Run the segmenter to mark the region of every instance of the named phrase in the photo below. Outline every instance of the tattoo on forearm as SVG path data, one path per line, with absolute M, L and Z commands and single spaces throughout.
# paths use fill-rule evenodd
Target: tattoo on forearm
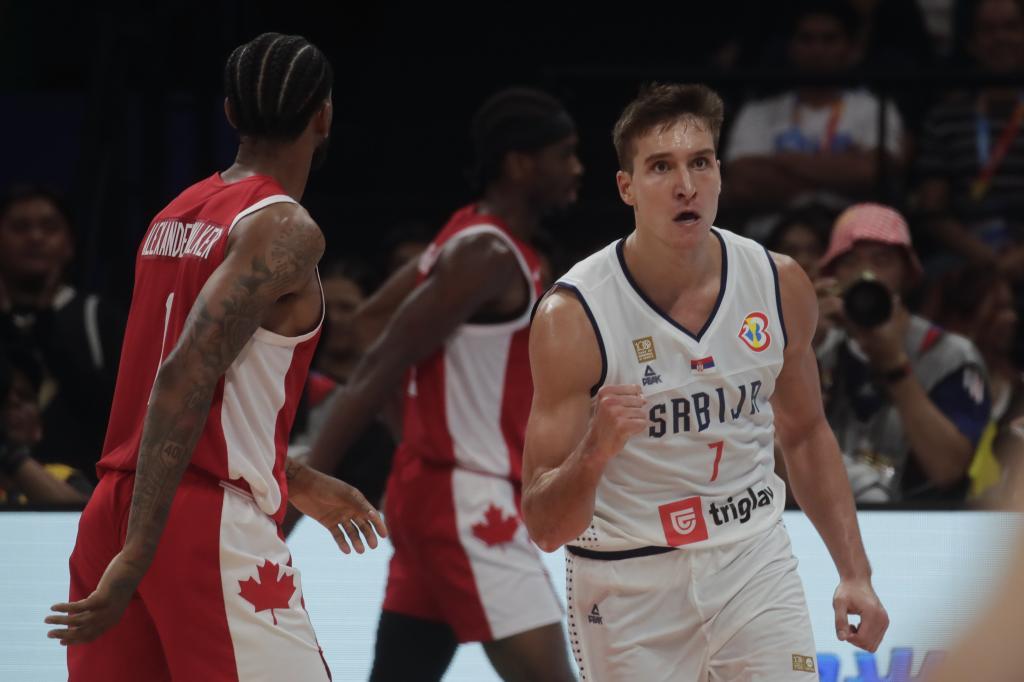
M 174 354 L 186 369 L 184 373 L 190 385 L 182 387 L 180 377 L 164 377 L 163 371 L 158 375 L 143 430 L 128 526 L 126 542 L 139 542 L 147 564 L 156 551 L 176 490 L 203 430 L 217 384 L 259 326 L 266 309 L 310 275 L 323 250 L 323 235 L 308 225 L 284 222 L 264 253 L 252 257 L 248 271 L 233 278 L 226 292 L 208 301 L 201 293 L 194 304 Z M 289 461 L 288 476 L 292 477 L 295 471 Z
M 286 479 L 290 481 L 299 473 L 303 466 L 300 462 L 293 458 L 290 457 L 286 459 L 285 470 Z

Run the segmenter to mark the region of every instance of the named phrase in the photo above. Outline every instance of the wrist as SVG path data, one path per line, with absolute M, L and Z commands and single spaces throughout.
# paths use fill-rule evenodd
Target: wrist
M 899 383 L 912 375 L 912 368 L 908 357 L 903 352 L 893 360 L 884 364 L 880 364 L 880 368 L 877 374 L 882 383 L 891 386 Z
M 584 480 L 591 481 L 596 486 L 602 477 L 607 464 L 611 457 L 603 453 L 596 444 L 585 441 L 582 446 L 576 451 L 575 464 L 575 469 L 582 475 Z
M 864 568 L 866 569 L 843 571 L 839 572 L 841 583 L 863 583 L 869 585 L 871 584 L 871 572 L 870 568 Z
M 151 549 L 147 547 L 144 543 L 127 540 L 120 553 L 121 563 L 130 570 L 131 575 L 135 577 L 136 582 L 140 582 L 152 560 L 155 553 L 155 546 Z
M 285 471 L 290 496 L 301 495 L 305 488 L 312 473 L 310 468 L 296 458 L 290 458 L 286 460 Z

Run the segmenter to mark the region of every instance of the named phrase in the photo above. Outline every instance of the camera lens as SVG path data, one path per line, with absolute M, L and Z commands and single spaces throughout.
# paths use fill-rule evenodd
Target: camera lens
M 864 328 L 874 328 L 889 320 L 893 311 L 892 296 L 888 289 L 881 283 L 873 279 L 863 278 L 858 280 L 845 290 L 842 298 L 846 317 L 855 324 Z

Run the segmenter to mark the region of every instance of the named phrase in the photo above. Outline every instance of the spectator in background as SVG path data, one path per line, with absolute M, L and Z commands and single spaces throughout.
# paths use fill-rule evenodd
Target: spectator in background
M 902 124 L 894 106 L 885 108 L 886 134 L 884 141 L 879 140 L 879 100 L 869 92 L 828 85 L 807 86 L 743 106 L 731 131 L 725 153 L 727 177 L 725 200 L 740 214 L 751 218 L 746 231 L 750 237 L 762 238 L 775 213 L 800 198 L 810 196 L 838 196 L 850 199 L 866 197 L 879 184 L 878 147 L 882 143 L 891 170 L 903 163 Z M 854 40 L 858 33 L 857 16 L 850 6 L 837 0 L 832 2 L 808 2 L 800 5 L 791 28 L 788 49 L 789 60 L 798 75 L 841 78 L 849 72 L 854 58 Z
M 981 355 L 970 341 L 906 310 L 900 298 L 921 275 L 921 267 L 913 250 L 907 223 L 897 211 L 877 204 L 857 204 L 838 217 L 820 270 L 829 280 L 819 281 L 821 325 L 825 328 L 817 352 L 826 389 L 826 414 L 842 448 L 856 499 L 860 501 L 927 499 L 963 500 L 967 491 L 967 472 L 976 447 L 989 418 L 991 404 Z M 891 309 L 876 326 L 855 323 L 840 294 L 867 277 L 884 286 L 874 308 L 890 303 Z
M 32 450 L 42 438 L 43 428 L 38 402 L 38 393 L 43 371 L 29 352 L 18 349 L 5 349 L 0 345 L 0 441 L 0 504 L 32 503 L 37 504 L 64 504 L 85 503 L 92 488 L 81 473 L 65 465 L 55 464 L 42 465 L 32 454 Z
M 970 471 L 972 497 L 1001 497 L 1013 473 L 1024 459 L 1024 375 L 1014 363 L 1012 353 L 1019 320 L 1011 287 L 1006 277 L 997 270 L 982 264 L 963 267 L 943 277 L 935 303 L 937 323 L 972 340 L 981 353 L 987 368 L 992 399 L 990 418 L 974 456 Z
M 29 348 L 44 370 L 39 400 L 42 408 L 43 437 L 33 451 L 41 462 L 64 462 L 85 473 L 95 483 L 94 467 L 100 455 L 116 377 L 125 317 L 95 294 L 82 295 L 67 283 L 67 272 L 74 258 L 74 237 L 69 213 L 59 195 L 38 186 L 17 186 L 0 199 L 0 344 Z
M 835 213 L 822 204 L 813 204 L 789 211 L 781 216 L 769 233 L 765 241 L 765 246 L 770 251 L 786 255 L 794 259 L 813 281 L 818 276 L 818 264 L 827 249 L 832 222 L 835 218 Z
M 952 262 L 966 260 L 1000 265 L 1017 283 L 1024 279 L 1024 136 L 1020 135 L 1024 116 L 1024 99 L 1018 86 L 988 88 L 974 94 L 959 94 L 934 108 L 927 116 L 916 169 L 920 180 L 917 197 L 928 230 L 943 250 L 934 266 L 945 269 Z M 1024 12 L 1018 0 L 978 0 L 970 14 L 968 52 L 980 73 L 997 76 L 1019 73 L 1024 69 Z
M 326 333 L 314 363 L 315 370 L 339 383 L 345 383 L 358 362 L 362 352 L 354 328 L 354 320 L 356 311 L 366 298 L 359 278 L 352 268 L 342 263 L 337 263 L 323 268 L 322 281 L 325 301 Z
M 870 77 L 894 73 L 906 75 L 928 72 L 936 65 L 936 48 L 926 26 L 922 8 L 916 0 L 848 0 L 858 14 L 858 34 L 855 41 L 855 60 L 863 72 Z M 933 101 L 926 90 L 897 85 L 882 92 L 885 97 L 895 103 L 906 125 L 905 133 L 909 139 L 917 136 L 927 108 Z

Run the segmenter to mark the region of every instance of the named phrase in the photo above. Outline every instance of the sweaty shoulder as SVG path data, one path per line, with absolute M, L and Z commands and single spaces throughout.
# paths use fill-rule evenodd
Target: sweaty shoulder
M 581 301 L 573 291 L 559 287 L 548 293 L 539 303 L 532 323 L 530 337 L 530 357 L 535 386 L 556 385 L 567 391 L 588 391 L 593 395 L 603 382 L 606 369 L 597 335 Z
M 804 349 L 810 345 L 817 323 L 818 311 L 817 298 L 813 285 L 805 272 L 792 258 L 778 253 L 769 252 L 778 270 L 780 295 L 789 341 L 787 348 Z
M 444 245 L 440 255 L 459 260 L 471 260 L 478 261 L 485 265 L 501 267 L 510 266 L 516 266 L 517 262 L 515 253 L 509 242 L 498 234 L 498 227 L 492 229 L 478 230 L 472 230 L 457 234 Z

